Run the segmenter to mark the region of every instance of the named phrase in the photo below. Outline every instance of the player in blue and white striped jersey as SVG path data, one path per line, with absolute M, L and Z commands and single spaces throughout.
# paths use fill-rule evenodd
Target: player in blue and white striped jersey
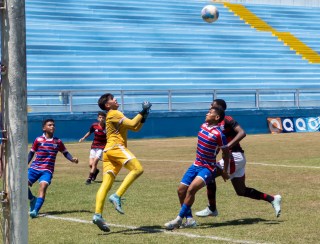
M 189 168 L 184 175 L 178 188 L 178 194 L 181 206 L 178 216 L 173 220 L 166 223 L 164 228 L 170 230 L 178 228 L 182 225 L 182 221 L 185 217 L 187 220 L 185 224 L 186 227 L 195 226 L 196 223 L 192 216 L 191 206 L 194 202 L 196 192 L 205 186 L 214 179 L 216 171 L 216 156 L 221 148 L 222 152 L 222 157 L 226 163 L 225 164 L 226 169 L 228 168 L 229 156 L 229 151 L 226 138 L 218 126 L 218 123 L 222 121 L 225 115 L 223 109 L 218 107 L 210 109 L 206 116 L 205 123 L 201 125 L 198 135 L 198 140 L 196 158 L 193 164 Z M 225 181 L 229 178 L 227 170 L 222 170 L 222 176 Z
M 44 134 L 36 138 L 28 155 L 28 164 L 30 163 L 35 153 L 37 155 L 31 164 L 28 170 L 28 198 L 30 201 L 30 212 L 29 214 L 32 219 L 38 216 L 38 213 L 43 204 L 45 199 L 46 191 L 51 182 L 53 175 L 57 153 L 60 151 L 68 160 L 74 163 L 78 163 L 78 159 L 73 157 L 67 150 L 62 141 L 58 138 L 53 136 L 55 129 L 55 124 L 53 119 L 48 119 L 43 122 L 42 127 Z M 38 197 L 33 196 L 33 195 L 29 187 L 30 187 L 37 181 L 39 181 L 39 193 Z

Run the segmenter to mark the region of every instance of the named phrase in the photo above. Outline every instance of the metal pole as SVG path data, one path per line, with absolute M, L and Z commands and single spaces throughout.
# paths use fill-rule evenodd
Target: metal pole
M 298 108 L 300 108 L 300 94 L 299 89 L 296 89 L 295 96 L 295 106 Z
M 121 107 L 120 108 L 121 112 L 124 112 L 124 92 L 125 91 L 121 90 Z
M 258 110 L 260 107 L 260 96 L 258 88 L 256 91 L 255 98 L 256 98 L 255 105 Z
M 1 91 L 3 107 L 2 105 L 3 124 L 4 128 L 7 132 L 7 141 L 5 145 L 5 152 L 6 164 L 3 190 L 6 196 L 6 201 L 4 205 L 3 242 L 7 244 L 12 243 L 18 244 L 23 243 L 28 243 L 28 227 L 27 172 L 27 152 L 28 148 L 27 139 L 27 94 L 26 71 L 26 43 L 25 20 L 25 0 L 6 0 L 4 10 L 2 10 L 2 24 L 1 28 L 2 32 L 2 49 L 2 63 L 7 66 L 7 74 L 2 77 L 2 87 Z
M 168 90 L 168 109 L 171 113 L 172 109 L 172 90 Z
M 217 90 L 215 88 L 213 91 L 213 100 L 212 100 L 213 102 L 216 98 L 217 100 Z
M 71 113 L 73 113 L 73 97 L 72 92 L 68 92 L 67 94 L 69 101 L 70 114 Z

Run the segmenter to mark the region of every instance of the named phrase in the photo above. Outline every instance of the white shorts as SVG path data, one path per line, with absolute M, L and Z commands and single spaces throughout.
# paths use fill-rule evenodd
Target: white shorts
M 95 149 L 91 149 L 90 151 L 90 155 L 89 157 L 90 159 L 95 158 L 99 158 L 99 160 L 102 160 L 102 157 L 103 149 L 93 148 Z
M 245 172 L 246 159 L 244 153 L 238 152 L 232 152 L 230 156 L 230 162 L 228 172 L 230 176 L 230 179 L 237 178 L 244 176 Z M 222 158 L 218 163 L 217 161 L 217 166 L 222 169 L 223 169 L 224 165 L 224 162 Z

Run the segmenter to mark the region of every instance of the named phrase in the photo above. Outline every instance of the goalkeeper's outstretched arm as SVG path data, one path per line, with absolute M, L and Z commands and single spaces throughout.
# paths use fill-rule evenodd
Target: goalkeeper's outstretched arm
M 141 114 L 138 114 L 132 119 L 125 118 L 122 122 L 123 126 L 124 126 L 129 129 L 132 130 L 133 130 L 138 127 L 141 123 L 141 121 L 143 117 Z
M 122 122 L 123 125 L 127 128 L 133 131 L 138 131 L 141 129 L 142 125 L 145 121 L 149 113 L 150 109 L 152 105 L 150 102 L 146 101 L 142 102 L 142 110 L 132 119 L 125 118 Z

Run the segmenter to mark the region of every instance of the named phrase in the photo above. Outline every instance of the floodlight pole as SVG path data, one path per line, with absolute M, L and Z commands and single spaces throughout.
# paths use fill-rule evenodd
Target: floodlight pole
M 25 13 L 25 0 L 4 0 L 4 7 L 1 11 L 2 18 L 1 35 L 2 39 L 1 46 L 2 55 L 1 61 L 7 68 L 7 74 L 2 76 L 2 87 L 1 91 L 2 99 L 2 103 L 3 129 L 7 131 L 7 140 L 5 144 L 5 167 L 3 185 L 3 190 L 6 196 L 2 201 L 2 206 L 4 213 L 4 220 L 2 224 L 3 230 L 3 243 L 8 244 L 14 243 L 17 244 L 28 243 L 28 227 L 27 172 L 27 154 L 28 150 L 27 137 L 27 94 L 26 71 L 26 36 Z

